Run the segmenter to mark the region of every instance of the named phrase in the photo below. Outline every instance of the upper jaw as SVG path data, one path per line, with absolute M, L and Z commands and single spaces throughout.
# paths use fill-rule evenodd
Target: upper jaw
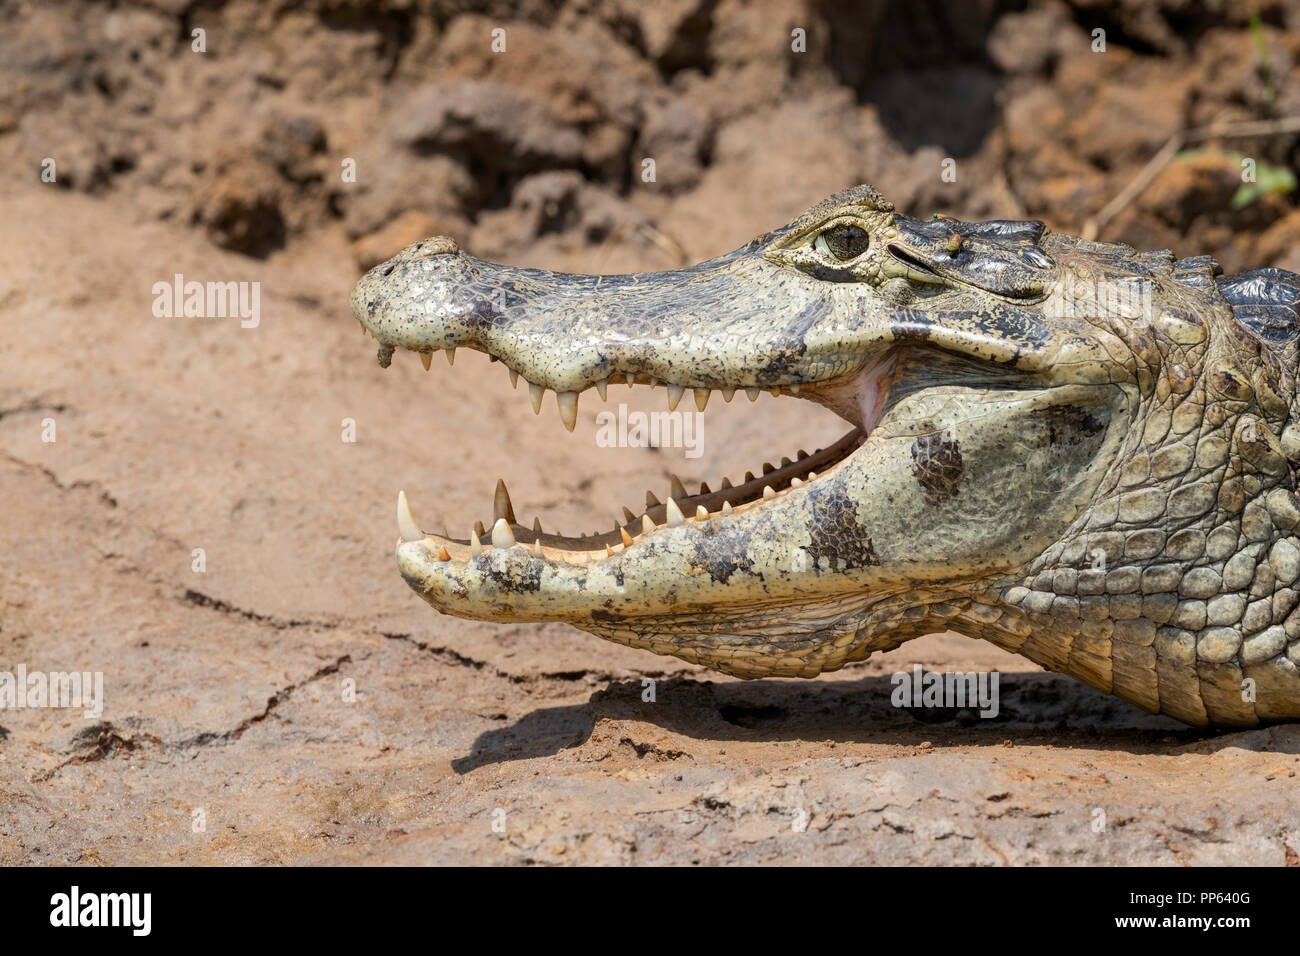
M 861 365 L 861 352 L 841 347 L 833 333 L 843 292 L 769 264 L 750 244 L 730 254 L 690 268 L 666 272 L 613 276 L 568 275 L 485 263 L 461 252 L 447 239 L 419 242 L 369 272 L 357 284 L 350 301 L 356 318 L 380 343 L 380 362 L 385 365 L 396 348 L 423 353 L 467 347 L 485 352 L 531 383 L 562 395 L 617 382 L 646 384 L 663 383 L 689 389 L 785 388 L 840 377 Z

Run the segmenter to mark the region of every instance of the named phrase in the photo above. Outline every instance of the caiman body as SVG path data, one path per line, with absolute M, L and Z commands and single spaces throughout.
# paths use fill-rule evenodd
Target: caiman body
M 420 531 L 400 496 L 397 564 L 408 583 L 434 608 L 463 617 L 509 621 L 561 620 L 604 637 L 744 677 L 817 675 L 924 634 L 948 629 L 984 639 L 1146 708 L 1195 724 L 1248 725 L 1300 718 L 1300 507 L 1295 493 L 1300 444 L 1295 388 L 1300 277 L 1276 269 L 1223 278 L 1215 262 L 1056 235 L 1037 222 L 918 220 L 902 216 L 870 186 L 835 195 L 785 226 L 724 257 L 674 272 L 585 277 L 511 268 L 475 260 L 444 237 L 415 244 L 361 278 L 352 296 L 353 312 L 380 343 L 381 365 L 400 347 L 422 353 L 467 346 L 486 352 L 528 383 L 535 407 L 553 389 L 564 424 L 572 430 L 580 393 L 616 383 L 666 385 L 671 406 L 688 393 L 702 409 L 712 392 L 771 391 L 828 406 L 852 426 L 842 440 L 811 455 L 791 456 L 736 485 L 716 483 L 691 493 L 675 480 L 669 497 L 583 538 L 550 535 L 518 522 L 502 485 L 491 524 L 457 539 Z

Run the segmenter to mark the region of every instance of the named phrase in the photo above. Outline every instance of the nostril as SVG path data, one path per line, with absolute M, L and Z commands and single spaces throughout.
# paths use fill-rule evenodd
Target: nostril
M 381 274 L 385 277 L 390 276 L 396 267 L 392 265 L 389 265 Z

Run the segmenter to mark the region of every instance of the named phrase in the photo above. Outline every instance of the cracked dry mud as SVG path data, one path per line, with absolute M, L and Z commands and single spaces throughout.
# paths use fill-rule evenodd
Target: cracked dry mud
M 570 437 L 552 414 L 537 420 L 503 373 L 475 354 L 424 373 L 414 361 L 379 370 L 345 306 L 355 271 L 340 240 L 325 239 L 264 264 L 214 250 L 196 233 L 160 224 L 124 226 L 121 205 L 35 187 L 4 187 L 3 204 L 19 222 L 76 223 L 74 228 L 0 232 L 0 254 L 14 283 L 0 295 L 0 486 L 0 668 L 103 670 L 107 705 L 98 721 L 60 710 L 0 712 L 0 863 L 797 863 L 1300 863 L 1300 823 L 1295 806 L 1300 726 L 1221 734 L 1188 730 L 965 637 L 936 635 L 819 680 L 739 682 L 554 625 L 499 627 L 432 615 L 393 571 L 393 496 L 403 486 L 432 521 L 480 511 L 499 472 L 510 480 L 517 507 L 575 525 L 685 467 L 703 477 L 763 460 L 766 435 L 839 427 L 764 396 L 756 409 L 725 406 L 705 419 L 716 436 L 700 460 L 596 448 L 591 407 Z M 928 724 L 890 706 L 890 674 L 918 662 L 930 668 L 1001 668 L 1001 714 L 993 721 L 960 714 Z M 150 285 L 175 270 L 199 279 L 236 276 L 263 282 L 262 324 L 246 331 L 233 319 L 152 319 Z M 356 419 L 358 442 L 340 441 L 341 419 Z M 40 441 L 44 418 L 57 421 L 57 442 Z M 206 573 L 191 571 L 192 549 L 205 549 Z M 413 407 L 396 400 L 399 386 L 421 396 Z M 642 701 L 644 678 L 655 680 L 655 703 Z

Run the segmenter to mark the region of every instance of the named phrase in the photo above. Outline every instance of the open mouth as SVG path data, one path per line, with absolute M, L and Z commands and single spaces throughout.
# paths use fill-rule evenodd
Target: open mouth
M 764 389 L 776 397 L 795 396 L 830 407 L 853 427 L 825 448 L 792 450 L 775 464 L 769 461 L 735 481 L 726 475 L 690 491 L 675 474 L 664 501 L 647 490 L 644 508 L 638 513 L 626 507 L 602 529 L 574 536 L 546 532 L 539 517 L 531 527 L 518 522 L 504 480 L 496 485 L 492 518 L 476 520 L 464 538 L 421 531 L 402 492 L 398 495 L 397 517 L 402 541 L 422 541 L 438 561 L 467 562 L 491 548 L 525 548 L 537 556 L 571 564 L 583 564 L 613 557 L 646 541 L 660 530 L 684 524 L 716 522 L 749 510 L 767 507 L 833 474 L 868 438 L 881 417 L 897 362 L 892 351 L 858 371 L 831 381 L 766 388 L 720 388 L 725 402 L 730 402 L 740 390 L 752 403 Z M 642 377 L 616 374 L 593 385 L 604 401 L 607 385 L 667 386 L 669 411 L 674 410 L 688 386 L 657 382 Z M 558 393 L 555 400 L 566 428 L 574 429 L 578 392 Z M 540 413 L 545 389 L 535 384 L 528 385 L 534 413 Z M 706 387 L 692 388 L 697 408 L 703 412 L 713 389 Z M 509 369 L 512 383 L 518 385 L 519 374 Z M 427 370 L 429 352 L 419 353 Z

